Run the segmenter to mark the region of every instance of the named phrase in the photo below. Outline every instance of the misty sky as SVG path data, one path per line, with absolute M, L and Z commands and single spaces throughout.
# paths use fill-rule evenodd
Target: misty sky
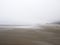
M 53 22 L 54 21 L 60 20 L 60 0 L 0 0 L 0 24 L 39 24 L 40 22 L 40 24 Z

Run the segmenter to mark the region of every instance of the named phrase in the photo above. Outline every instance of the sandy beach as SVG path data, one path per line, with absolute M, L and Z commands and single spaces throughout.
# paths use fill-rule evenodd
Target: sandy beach
M 49 26 L 42 26 L 43 29 L 39 29 L 25 28 L 0 28 L 0 45 L 60 45 L 60 26 L 54 26 L 56 25 L 52 26 L 51 25 Z

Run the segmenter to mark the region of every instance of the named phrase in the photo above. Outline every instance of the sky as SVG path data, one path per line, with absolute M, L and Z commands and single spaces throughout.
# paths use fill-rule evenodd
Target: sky
M 59 22 L 60 18 L 60 0 L 0 0 L 0 24 L 32 24 L 30 25 L 41 24 L 50 23 L 58 20 Z

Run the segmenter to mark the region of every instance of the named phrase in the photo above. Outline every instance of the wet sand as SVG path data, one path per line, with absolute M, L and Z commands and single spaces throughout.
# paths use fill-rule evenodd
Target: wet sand
M 43 26 L 42 25 L 43 29 L 35 29 L 27 28 L 29 29 L 25 28 L 0 28 L 0 45 L 60 45 L 60 26 L 54 26 L 56 25 L 52 26 Z

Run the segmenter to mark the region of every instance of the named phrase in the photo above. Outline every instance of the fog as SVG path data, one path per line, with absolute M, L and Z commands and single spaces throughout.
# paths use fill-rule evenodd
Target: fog
M 0 24 L 28 24 L 32 25 L 39 24 L 44 24 L 53 22 L 58 20 L 59 22 L 60 18 L 60 0 L 0 0 Z

